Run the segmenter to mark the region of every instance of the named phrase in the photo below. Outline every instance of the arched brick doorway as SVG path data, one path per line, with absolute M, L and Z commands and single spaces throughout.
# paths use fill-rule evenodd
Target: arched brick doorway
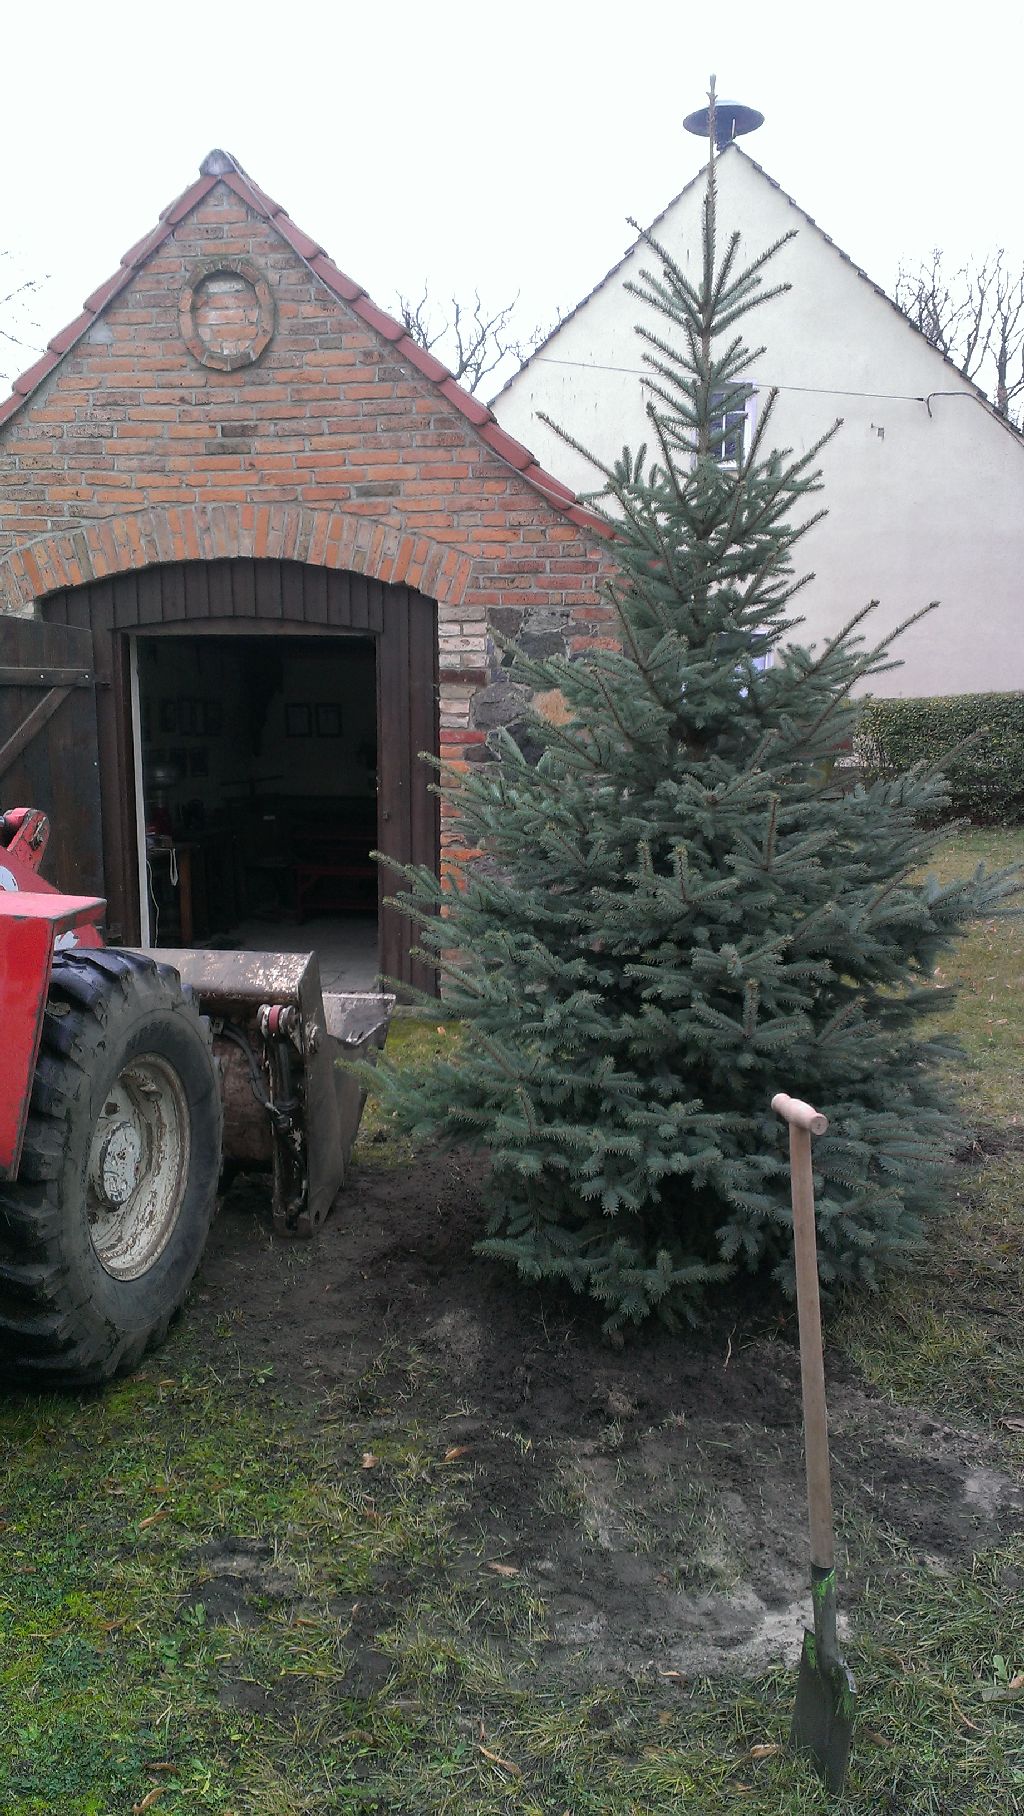
M 377 717 L 377 848 L 397 862 L 438 867 L 437 799 L 429 793 L 430 770 L 417 758 L 438 748 L 437 616 L 435 602 L 413 589 L 355 573 L 286 560 L 231 558 L 150 565 L 48 595 L 39 608 L 45 622 L 91 632 L 97 691 L 98 774 L 102 828 L 102 886 L 112 935 L 129 944 L 141 935 L 137 752 L 133 740 L 131 657 L 133 639 L 203 638 L 259 640 L 272 653 L 275 638 L 358 639 L 371 642 L 375 653 Z M 434 990 L 435 974 L 409 952 L 415 934 L 385 899 L 395 885 L 395 876 L 382 867 L 379 890 L 379 954 L 381 971 L 417 989 Z

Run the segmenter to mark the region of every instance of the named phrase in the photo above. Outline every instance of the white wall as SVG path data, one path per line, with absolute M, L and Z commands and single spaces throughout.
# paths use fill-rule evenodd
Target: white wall
M 764 283 L 790 282 L 792 290 L 751 313 L 741 325 L 745 341 L 767 349 L 750 366 L 761 397 L 772 384 L 781 388 L 771 425 L 770 444 L 805 452 L 839 415 L 845 424 L 822 457 L 828 518 L 798 546 L 799 571 L 812 570 L 816 577 L 800 598 L 801 640 L 816 641 L 835 631 L 870 598 L 881 600 L 869 634 L 877 642 L 910 613 L 936 598 L 942 607 L 899 642 L 904 666 L 874 682 L 877 693 L 924 694 L 1024 688 L 1024 644 L 1018 632 L 1024 563 L 1024 444 L 989 413 L 967 384 L 735 145 L 719 160 L 719 249 L 734 229 L 742 233 L 742 253 L 752 257 L 795 226 L 799 234 L 770 264 Z M 632 330 L 640 318 L 662 333 L 671 326 L 624 291 L 624 284 L 656 264 L 646 246 L 630 253 L 617 272 L 563 325 L 493 404 L 500 422 L 562 480 L 584 493 L 600 482 L 591 467 L 537 419 L 541 409 L 605 460 L 648 439 L 641 380 L 643 344 Z M 656 225 L 656 236 L 696 283 L 700 273 L 702 178 L 676 201 Z M 955 394 L 931 398 L 931 414 L 920 399 L 935 391 Z

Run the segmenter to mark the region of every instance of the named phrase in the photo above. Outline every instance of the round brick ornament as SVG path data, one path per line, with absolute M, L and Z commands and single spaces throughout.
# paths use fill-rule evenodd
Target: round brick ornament
M 194 268 L 181 291 L 178 306 L 180 333 L 190 354 L 203 365 L 217 370 L 232 371 L 257 362 L 269 343 L 275 329 L 275 305 L 269 282 L 250 261 L 236 258 L 222 257 L 203 261 Z

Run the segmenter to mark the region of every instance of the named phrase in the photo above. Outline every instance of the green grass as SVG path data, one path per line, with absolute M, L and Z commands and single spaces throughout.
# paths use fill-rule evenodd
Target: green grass
M 1024 1705 L 1007 1686 L 1024 1666 L 1024 1537 L 943 1574 L 878 1532 L 874 1570 L 848 1648 L 861 1694 L 848 1793 L 829 1800 L 809 1765 L 786 1749 L 793 1675 L 777 1670 L 755 1682 L 649 1681 L 594 1688 L 583 1668 L 561 1681 L 543 1667 L 548 1640 L 543 1595 L 524 1580 L 489 1577 L 459 1534 L 467 1465 L 445 1466 L 445 1432 L 416 1424 L 399 1388 L 375 1374 L 315 1410 L 291 1403 L 268 1370 L 219 1372 L 195 1352 L 188 1318 L 138 1376 L 104 1395 L 0 1402 L 0 1808 L 6 1816 L 203 1816 L 372 1816 L 651 1816 L 749 1811 L 760 1816 L 1008 1816 L 1024 1810 Z M 1019 1148 L 1024 929 L 1007 921 L 977 930 L 950 967 L 965 986 L 955 1016 L 974 1066 L 965 1076 L 987 1150 L 967 1169 L 918 1271 L 873 1302 L 849 1305 L 830 1335 L 882 1394 L 998 1440 L 1008 1467 L 1024 1468 L 1024 1439 L 1002 1420 L 1024 1416 L 1021 1257 L 1024 1252 L 1024 1138 Z M 943 867 L 1024 857 L 1024 833 L 961 836 L 943 857 Z M 392 1040 L 409 1064 L 423 1064 L 457 1036 L 433 1023 L 399 1022 Z M 365 1162 L 402 1165 L 409 1155 L 371 1108 L 360 1144 Z M 250 1573 L 245 1603 L 224 1596 L 240 1557 Z M 571 1518 L 575 1501 L 568 1483 L 559 1512 Z
M 310 1780 L 321 1796 L 328 1762 L 318 1757 L 323 1721 L 350 1726 L 348 1700 L 335 1692 L 345 1675 L 345 1636 L 360 1598 L 390 1575 L 412 1584 L 436 1571 L 443 1560 L 455 1481 L 439 1466 L 430 1434 L 344 1422 L 340 1433 L 273 1400 L 260 1380 L 226 1383 L 211 1372 L 155 1378 L 149 1370 L 104 1396 L 83 1400 L 28 1400 L 5 1409 L 3 1502 L 5 1569 L 0 1596 L 0 1805 L 5 1812 L 74 1812 L 74 1816 L 126 1809 L 159 1784 L 161 1811 L 224 1811 L 238 1804 L 240 1784 L 286 1771 L 300 1728 L 318 1743 Z M 239 1624 L 237 1607 L 216 1614 L 203 1600 L 237 1569 L 238 1555 L 258 1571 L 251 1583 L 257 1623 Z M 253 1688 L 260 1690 L 258 1720 L 244 1708 Z M 372 1474 L 362 1466 L 367 1452 L 377 1457 Z M 216 1548 L 229 1534 L 232 1548 L 221 1557 Z
M 448 1056 L 460 1037 L 458 1023 L 402 1015 L 394 1020 L 389 1031 L 387 1046 L 388 1056 L 407 1068 L 419 1071 L 428 1067 L 435 1058 Z M 367 1099 L 354 1154 L 355 1164 L 381 1166 L 408 1165 L 414 1157 L 414 1148 L 408 1137 L 394 1127 L 394 1116 L 371 1091 Z
M 13 1532 L 46 1536 L 14 1553 L 2 1605 L 5 1631 L 3 1809 L 10 1815 L 101 1816 L 137 1805 L 158 1785 L 162 1812 L 445 1812 L 629 1812 L 824 1811 L 831 1806 L 810 1768 L 785 1750 L 793 1679 L 778 1671 L 754 1686 L 709 1684 L 554 1693 L 533 1687 L 531 1663 L 543 1646 L 543 1612 L 519 1589 L 483 1623 L 477 1594 L 458 1589 L 444 1569 L 451 1476 L 440 1482 L 428 1445 L 386 1444 L 370 1520 L 355 1453 L 345 1482 L 292 1420 L 223 1418 L 224 1398 L 211 1381 L 181 1397 L 142 1380 L 64 1429 L 59 1466 L 41 1456 L 62 1433 L 52 1407 L 21 1415 L 26 1496 L 9 1504 Z M 1024 1563 L 1019 1547 L 953 1579 L 922 1578 L 911 1562 L 873 1606 L 874 1629 L 850 1648 L 861 1690 L 858 1744 L 847 1811 L 998 1811 L 1024 1786 L 1015 1705 L 985 1702 L 982 1691 L 1000 1686 L 995 1658 L 1020 1663 L 1004 1584 Z M 259 1627 L 215 1626 L 196 1597 L 195 1540 L 222 1527 L 224 1480 L 233 1483 L 234 1528 L 274 1539 L 276 1569 L 300 1591 L 301 1614 L 269 1606 Z M 381 1568 L 402 1575 L 406 1590 L 377 1641 L 383 1670 L 376 1695 L 358 1695 L 346 1681 L 352 1614 Z M 222 1702 L 226 1681 L 262 1693 L 260 1712 Z M 112 1500 L 103 1465 L 113 1460 L 119 1493 Z M 142 1528 L 154 1507 L 169 1508 L 167 1519 Z M 163 1471 L 155 1481 L 150 1461 L 155 1437 Z M 78 1508 L 72 1532 L 65 1498 L 72 1489 Z M 40 1505 L 41 1479 L 53 1493 Z
M 966 1119 L 975 1134 L 974 1163 L 960 1170 L 928 1251 L 912 1275 L 887 1290 L 881 1301 L 854 1304 L 837 1325 L 836 1336 L 870 1380 L 896 1401 L 920 1406 L 953 1423 L 972 1422 L 1003 1437 L 1010 1460 L 1024 1464 L 1024 1440 L 1000 1424 L 1005 1418 L 1024 1417 L 1024 1271 L 1024 1040 L 1024 917 L 983 922 L 958 948 L 946 973 L 959 992 L 949 1019 L 969 1057 L 957 1081 Z M 941 881 L 982 863 L 991 869 L 1024 861 L 1024 830 L 969 831 L 948 842 L 934 868 Z
M 1020 1019 L 1024 1002 L 1024 918 L 1013 917 L 982 923 L 959 947 L 950 965 L 941 967 L 942 980 L 958 984 L 959 996 L 955 1011 L 949 1019 L 968 1050 L 972 1065 L 960 1081 L 967 1114 L 982 1122 L 994 1121 L 1024 1130 L 1024 1043 L 1021 1039 Z M 932 870 L 943 883 L 974 869 L 980 862 L 991 870 L 1024 861 L 1024 829 L 1004 830 L 967 830 L 948 842 Z

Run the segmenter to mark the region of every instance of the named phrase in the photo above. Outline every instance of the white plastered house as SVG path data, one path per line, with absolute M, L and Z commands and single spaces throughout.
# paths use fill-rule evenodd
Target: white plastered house
M 839 416 L 844 425 L 821 457 L 828 515 L 799 545 L 800 571 L 813 570 L 815 578 L 800 596 L 801 640 L 816 642 L 836 631 L 869 599 L 881 601 L 868 627 L 875 641 L 933 598 L 942 606 L 908 632 L 897 647 L 904 666 L 875 679 L 873 691 L 907 696 L 1024 689 L 1024 440 L 885 295 L 739 146 L 731 142 L 719 156 L 719 248 L 738 229 L 742 255 L 751 258 L 794 228 L 798 231 L 767 268 L 765 286 L 788 281 L 789 291 L 755 310 L 741 325 L 745 341 L 766 348 L 749 371 L 751 413 L 778 387 L 769 443 L 804 453 Z M 638 241 L 508 382 L 491 405 L 503 428 L 536 450 L 537 458 L 579 492 L 599 484 L 593 468 L 538 419 L 541 411 L 605 461 L 648 440 L 639 318 L 664 335 L 668 324 L 627 292 L 626 283 L 658 265 L 649 247 Z M 690 276 L 700 277 L 703 172 L 666 207 L 651 232 Z

